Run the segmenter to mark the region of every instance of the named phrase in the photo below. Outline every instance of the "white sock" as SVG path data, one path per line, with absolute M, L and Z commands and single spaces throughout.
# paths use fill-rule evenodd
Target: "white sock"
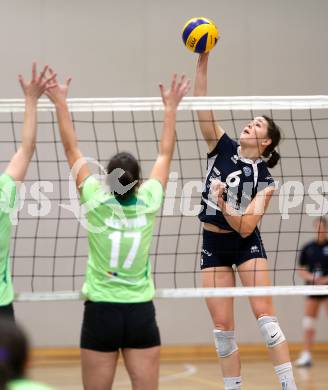
M 224 389 L 227 390 L 240 390 L 241 388 L 242 383 L 241 376 L 237 377 L 224 377 Z
M 289 362 L 276 366 L 275 367 L 275 371 L 280 381 L 282 390 L 297 390 L 297 389 L 294 378 L 292 368 L 292 366 L 290 362 Z

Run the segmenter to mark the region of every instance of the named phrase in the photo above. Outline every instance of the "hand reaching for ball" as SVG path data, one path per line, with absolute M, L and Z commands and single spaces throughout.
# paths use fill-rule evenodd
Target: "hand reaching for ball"
M 188 92 L 190 88 L 191 82 L 184 74 L 181 76 L 179 81 L 177 81 L 177 76 L 178 75 L 174 74 L 172 79 L 170 88 L 166 90 L 160 82 L 159 86 L 164 106 L 168 110 L 176 110 L 179 104 L 182 99 Z

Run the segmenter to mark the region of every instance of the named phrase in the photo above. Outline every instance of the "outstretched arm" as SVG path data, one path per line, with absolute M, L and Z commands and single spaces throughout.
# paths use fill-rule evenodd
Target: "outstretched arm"
M 163 129 L 161 137 L 159 154 L 151 172 L 150 177 L 151 178 L 159 180 L 162 184 L 165 189 L 166 187 L 169 175 L 170 166 L 174 150 L 175 140 L 176 110 L 181 100 L 187 93 L 190 88 L 190 80 L 187 80 L 185 76 L 181 76 L 180 81 L 177 83 L 177 76 L 174 75 L 169 89 L 165 90 L 163 85 L 160 83 L 160 90 L 164 106 L 165 106 L 164 121 Z
M 37 117 L 37 103 L 40 96 L 46 91 L 52 88 L 53 84 L 52 82 L 55 77 L 55 74 L 47 78 L 46 74 L 48 66 L 44 67 L 41 73 L 37 75 L 36 63 L 33 63 L 32 68 L 32 80 L 26 83 L 23 76 L 19 74 L 19 81 L 25 96 L 25 105 L 24 122 L 22 130 L 21 143 L 17 151 L 12 158 L 5 171 L 5 173 L 11 176 L 14 180 L 19 182 L 23 180 L 25 177 L 29 163 L 34 153 L 36 141 Z
M 69 111 L 67 103 L 67 98 L 71 77 L 63 84 L 56 84 L 56 86 L 46 91 L 46 94 L 53 103 L 55 105 L 59 128 L 62 142 L 69 166 L 73 171 L 73 175 L 75 179 L 77 187 L 79 188 L 83 181 L 90 175 L 90 171 L 86 162 L 80 150 L 79 150 L 75 131 Z M 52 77 L 54 73 L 52 69 L 48 69 Z
M 198 120 L 204 139 L 208 145 L 209 151 L 212 151 L 215 147 L 218 141 L 222 136 L 224 134 L 224 130 L 215 122 L 213 111 L 197 111 Z M 205 53 L 199 55 L 197 64 L 194 91 L 194 96 L 207 96 L 207 78 L 208 60 L 209 54 Z

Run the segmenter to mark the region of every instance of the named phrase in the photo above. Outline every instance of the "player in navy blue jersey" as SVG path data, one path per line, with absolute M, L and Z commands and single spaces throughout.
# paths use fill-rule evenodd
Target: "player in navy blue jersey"
M 201 263 L 203 287 L 235 287 L 234 266 L 237 270 L 243 286 L 271 286 L 266 254 L 257 225 L 266 211 L 275 189 L 274 181 L 268 169 L 276 165 L 280 157 L 275 149 L 281 140 L 280 129 L 271 118 L 264 116 L 254 117 L 242 130 L 238 143 L 231 139 L 214 119 L 213 111 L 198 111 L 198 117 L 201 130 L 209 149 L 207 165 L 207 173 L 201 202 L 203 206 L 198 218 L 204 223 Z M 208 298 L 207 303 L 215 328 L 213 332 L 217 351 L 220 358 L 225 389 L 240 389 L 242 384 L 240 373 L 240 358 L 234 332 L 233 298 Z M 266 343 L 282 389 L 296 390 L 287 342 L 277 320 L 271 297 L 251 297 L 250 301 L 253 312 Z M 207 76 L 208 54 L 200 54 L 197 66 L 194 96 L 204 96 L 207 92 Z
M 299 274 L 306 284 L 321 285 L 328 285 L 328 222 L 326 218 L 321 217 L 314 220 L 315 239 L 304 246 L 301 251 L 299 261 L 300 268 L 299 270 Z M 305 308 L 303 320 L 304 338 L 304 349 L 300 356 L 296 361 L 295 364 L 300 367 L 308 367 L 312 365 L 312 360 L 311 351 L 314 343 L 315 333 L 315 323 L 319 313 L 320 306 L 325 305 L 328 313 L 328 295 L 314 295 L 312 296 L 308 296 L 305 302 Z

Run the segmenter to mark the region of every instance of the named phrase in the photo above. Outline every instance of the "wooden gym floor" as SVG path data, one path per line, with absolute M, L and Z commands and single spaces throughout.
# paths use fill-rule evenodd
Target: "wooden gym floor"
M 160 377 L 160 390 L 200 390 L 223 389 L 219 364 L 213 353 L 212 347 L 179 348 L 163 348 Z M 73 390 L 82 389 L 79 360 L 77 350 L 53 350 L 49 355 L 49 350 L 45 351 L 39 350 L 33 354 L 32 366 L 30 373 L 32 378 L 49 384 L 59 390 Z M 262 347 L 252 346 L 241 346 L 243 387 L 244 390 L 272 390 L 280 388 L 272 367 Z M 328 345 L 318 345 L 314 354 L 314 365 L 310 368 L 294 368 L 294 373 L 298 386 L 298 390 L 321 390 L 328 389 Z M 126 390 L 131 389 L 130 383 L 124 367 L 120 360 L 118 367 L 113 389 L 118 390 Z M 291 346 L 292 358 L 295 359 L 299 350 L 299 346 Z

